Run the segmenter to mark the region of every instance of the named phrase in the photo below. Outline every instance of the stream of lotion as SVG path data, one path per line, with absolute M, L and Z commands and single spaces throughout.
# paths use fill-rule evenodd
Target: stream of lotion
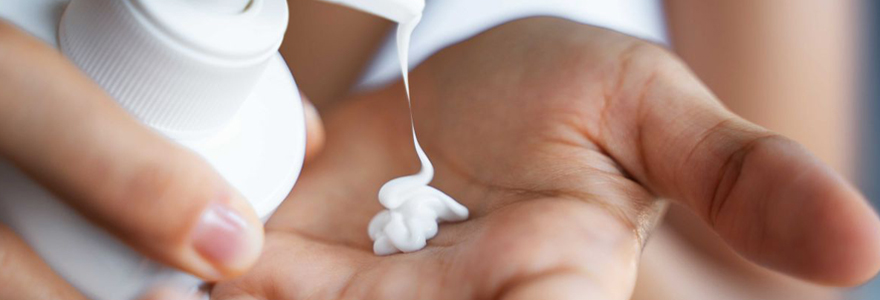
M 421 147 L 416 136 L 413 117 L 408 76 L 408 50 L 411 35 L 421 18 L 421 11 L 416 16 L 405 20 L 393 20 L 399 23 L 397 33 L 398 56 L 408 101 L 413 141 L 422 168 L 418 173 L 393 179 L 382 186 L 378 196 L 380 203 L 386 208 L 372 218 L 368 228 L 369 236 L 374 241 L 373 250 L 376 255 L 387 255 L 399 252 L 410 252 L 419 250 L 425 247 L 428 239 L 432 238 L 437 234 L 439 222 L 453 222 L 466 220 L 468 216 L 468 209 L 435 187 L 429 186 L 434 174 L 433 166 Z

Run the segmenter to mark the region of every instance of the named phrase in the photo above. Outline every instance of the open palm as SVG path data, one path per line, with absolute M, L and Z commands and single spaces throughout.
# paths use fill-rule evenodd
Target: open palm
M 267 224 L 265 252 L 255 268 L 243 278 L 217 284 L 211 296 L 218 299 L 600 299 L 629 299 L 642 246 L 662 213 L 665 199 L 689 207 L 702 216 L 735 250 L 758 263 L 792 275 L 829 284 L 852 285 L 870 278 L 880 267 L 880 223 L 858 193 L 799 146 L 747 122 L 726 111 L 680 62 L 660 48 L 611 31 L 548 18 L 535 18 L 508 23 L 435 54 L 412 73 L 414 114 L 419 138 L 438 171 L 432 184 L 470 208 L 470 220 L 441 226 L 439 234 L 420 252 L 375 257 L 366 229 L 370 218 L 381 209 L 375 197 L 380 186 L 391 178 L 416 172 L 419 167 L 410 139 L 406 100 L 401 84 L 348 100 L 325 115 L 327 142 L 323 153 L 308 164 L 290 197 Z

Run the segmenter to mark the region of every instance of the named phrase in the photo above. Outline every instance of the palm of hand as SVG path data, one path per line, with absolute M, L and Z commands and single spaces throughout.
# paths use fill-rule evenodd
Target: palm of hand
M 547 20 L 527 20 L 504 25 L 436 54 L 412 73 L 414 114 L 419 138 L 436 168 L 434 185 L 471 209 L 470 220 L 440 226 L 440 233 L 420 252 L 375 257 L 366 229 L 370 219 L 381 209 L 375 195 L 386 180 L 418 171 L 418 161 L 412 148 L 406 102 L 402 85 L 352 99 L 324 116 L 328 139 L 323 153 L 308 164 L 290 197 L 268 223 L 264 255 L 254 269 L 241 279 L 216 285 L 212 296 L 220 299 L 246 296 L 274 299 L 627 299 L 633 287 L 640 248 L 663 206 L 655 197 L 658 187 L 641 185 L 642 179 L 667 172 L 645 167 L 646 154 L 609 155 L 630 150 L 608 140 L 643 142 L 638 120 L 643 98 L 657 88 L 655 66 L 631 58 L 658 51 L 631 38 L 599 29 Z M 735 222 L 710 202 L 711 222 L 718 224 Z M 578 27 L 576 34 L 564 29 Z M 748 209 L 736 206 L 726 210 Z
M 624 293 L 632 285 L 641 241 L 637 229 L 647 229 L 634 218 L 652 202 L 650 194 L 623 174 L 618 165 L 584 135 L 575 120 L 585 118 L 576 110 L 588 110 L 602 103 L 603 98 L 580 99 L 563 97 L 536 83 L 529 88 L 516 85 L 536 78 L 497 78 L 501 76 L 518 76 L 514 65 L 495 60 L 473 72 L 434 69 L 441 74 L 497 74 L 483 79 L 461 78 L 441 86 L 456 95 L 436 95 L 422 84 L 424 69 L 446 63 L 438 61 L 471 49 L 473 45 L 464 44 L 413 72 L 416 130 L 437 171 L 433 184 L 469 208 L 472 216 L 465 222 L 443 225 L 438 236 L 423 251 L 382 257 L 375 256 L 365 230 L 368 221 L 380 208 L 375 197 L 380 185 L 391 178 L 414 172 L 419 168 L 409 137 L 406 101 L 400 84 L 387 91 L 353 100 L 325 117 L 328 139 L 325 151 L 306 168 L 293 194 L 267 225 L 267 243 L 262 260 L 274 263 L 258 265 L 252 276 L 217 287 L 215 294 L 246 292 L 274 299 L 331 298 L 388 299 L 471 299 L 515 297 L 539 288 L 545 296 L 547 287 L 573 280 L 592 282 L 593 286 L 577 284 L 578 293 Z M 552 92 L 539 100 L 527 93 Z M 598 290 L 612 284 L 623 292 Z M 599 87 L 604 81 L 585 83 Z M 523 50 L 508 55 L 524 55 Z

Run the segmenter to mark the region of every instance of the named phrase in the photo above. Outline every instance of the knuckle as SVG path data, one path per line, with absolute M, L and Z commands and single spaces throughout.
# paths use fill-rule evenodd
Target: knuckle
M 650 42 L 634 39 L 619 52 L 613 63 L 615 64 L 615 76 L 612 76 L 616 81 L 610 85 L 614 86 L 617 93 L 622 93 L 632 87 L 641 87 L 644 89 L 651 87 L 656 81 L 666 79 L 677 76 L 687 69 L 678 57 L 662 46 Z
M 743 171 L 750 157 L 761 151 L 762 147 L 772 142 L 786 140 L 784 137 L 774 134 L 768 134 L 755 137 L 748 141 L 740 144 L 727 154 L 723 161 L 719 161 L 717 165 L 715 179 L 711 189 L 711 193 L 705 203 L 706 217 L 711 226 L 716 229 L 725 227 L 729 227 L 730 218 L 737 215 L 728 213 L 727 205 L 732 195 L 742 181 Z
M 711 177 L 717 182 L 711 183 L 711 191 L 704 202 L 703 212 L 704 218 L 714 230 L 729 240 L 735 241 L 737 248 L 742 250 L 746 253 L 759 253 L 767 249 L 769 223 L 772 219 L 760 203 L 766 200 L 751 198 L 743 198 L 744 193 L 749 194 L 760 194 L 767 195 L 768 191 L 754 185 L 754 181 L 747 178 L 754 178 L 754 166 L 767 156 L 767 150 L 777 143 L 791 143 L 788 139 L 776 134 L 768 134 L 751 138 L 737 147 L 726 156 L 724 161 L 717 164 L 718 175 Z
M 678 57 L 666 48 L 657 44 L 643 40 L 633 38 L 620 54 L 621 61 L 627 61 L 636 63 L 659 64 L 679 61 Z

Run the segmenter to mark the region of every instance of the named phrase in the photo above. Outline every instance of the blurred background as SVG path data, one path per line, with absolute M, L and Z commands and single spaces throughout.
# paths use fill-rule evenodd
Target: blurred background
M 866 68 L 861 71 L 865 73 L 863 84 L 863 102 L 865 106 L 861 119 L 863 123 L 865 143 L 860 157 L 864 163 L 860 177 L 863 190 L 874 203 L 875 207 L 880 208 L 880 158 L 878 154 L 880 150 L 880 2 L 867 0 L 863 3 L 866 8 L 864 18 L 864 35 L 866 42 L 864 55 Z M 880 279 L 874 279 L 872 282 L 859 289 L 854 293 L 852 298 L 861 300 L 880 299 Z

